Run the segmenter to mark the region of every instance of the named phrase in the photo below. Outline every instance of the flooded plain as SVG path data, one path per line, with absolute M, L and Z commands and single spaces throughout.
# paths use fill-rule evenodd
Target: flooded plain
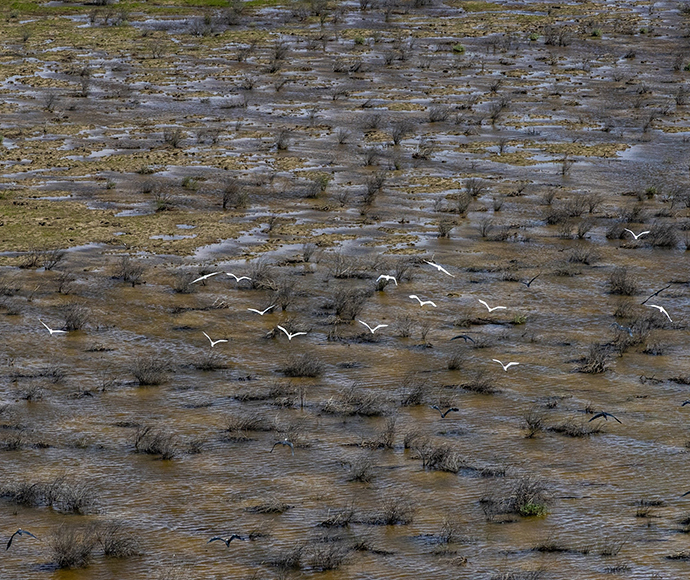
M 37 537 L 16 536 L 0 564 L 3 577 L 70 580 L 269 578 L 371 579 L 454 578 L 519 579 L 686 578 L 690 559 L 690 470 L 688 300 L 690 295 L 687 42 L 688 10 L 679 3 L 610 2 L 554 5 L 498 2 L 218 3 L 169 0 L 98 7 L 63 2 L 29 2 L 2 11 L 0 231 L 0 533 L 4 539 L 21 527 Z

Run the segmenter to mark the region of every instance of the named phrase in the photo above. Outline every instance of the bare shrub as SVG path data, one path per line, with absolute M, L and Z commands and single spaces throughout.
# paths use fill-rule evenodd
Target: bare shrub
M 112 522 L 101 525 L 97 529 L 97 541 L 101 544 L 105 556 L 116 558 L 127 558 L 139 555 L 141 554 L 140 544 L 136 536 L 129 532 L 123 524 L 119 522 Z
M 307 566 L 311 569 L 318 571 L 338 570 L 346 561 L 350 552 L 349 548 L 341 544 L 332 542 L 320 542 L 315 544 L 310 548 L 307 560 Z
M 405 525 L 409 524 L 413 521 L 414 507 L 410 502 L 399 495 L 395 495 L 383 499 L 377 512 L 368 519 L 367 523 L 374 525 Z
M 367 483 L 371 481 L 374 476 L 373 472 L 374 462 L 372 458 L 369 454 L 358 456 L 355 460 L 346 464 L 348 468 L 348 481 L 353 481 Z
M 544 414 L 536 408 L 532 408 L 525 414 L 523 418 L 526 425 L 527 433 L 524 438 L 534 438 L 536 435 L 544 430 Z
M 562 423 L 548 428 L 548 430 L 569 437 L 578 438 L 587 437 L 601 432 L 601 426 L 597 424 L 591 424 L 588 422 L 581 421 L 577 422 L 574 420 L 570 419 Z
M 270 497 L 269 499 L 246 509 L 246 512 L 260 514 L 281 514 L 295 507 L 284 502 L 276 497 Z
M 450 114 L 450 109 L 444 106 L 439 105 L 431 106 L 428 112 L 428 120 L 430 123 L 443 122 L 449 118 Z
M 339 392 L 337 396 L 330 399 L 324 404 L 322 409 L 324 413 L 330 414 L 351 416 L 358 415 L 369 417 L 383 415 L 386 411 L 386 403 L 382 394 L 372 390 L 366 390 L 355 384 L 352 386 Z
M 496 515 L 505 514 L 515 514 L 525 517 L 542 516 L 547 513 L 549 499 L 544 482 L 531 476 L 525 476 L 515 481 L 506 495 L 492 495 L 484 497 L 480 501 L 483 510 L 488 519 L 493 519 Z
M 443 471 L 453 473 L 457 473 L 465 464 L 460 455 L 457 451 L 453 450 L 451 446 L 447 444 L 434 444 L 430 439 L 423 438 L 416 442 L 413 448 L 417 453 L 422 462 L 423 469 L 434 471 Z
M 97 537 L 92 526 L 79 526 L 72 524 L 61 524 L 53 533 L 49 540 L 49 545 L 52 552 L 52 561 L 58 569 L 63 569 L 82 568 L 87 566 L 90 562 L 92 552 L 97 542 Z
M 287 377 L 317 377 L 323 372 L 323 365 L 311 352 L 298 355 L 291 355 L 281 370 Z
M 459 385 L 462 389 L 481 394 L 492 394 L 497 392 L 497 389 L 494 385 L 493 381 L 489 375 L 482 371 L 477 371 L 473 377 L 468 381 Z
M 336 315 L 340 320 L 351 321 L 355 319 L 361 312 L 372 293 L 370 289 L 340 287 L 336 289 L 331 299 L 332 305 Z
M 420 379 L 413 373 L 409 374 L 403 379 L 402 390 L 401 406 L 412 406 L 421 405 L 429 385 L 425 380 Z
M 674 248 L 678 243 L 679 239 L 678 232 L 672 223 L 656 222 L 652 226 L 646 239 L 652 246 L 657 247 Z
M 290 144 L 292 133 L 292 129 L 284 128 L 279 130 L 276 134 L 274 141 L 275 146 L 277 150 L 282 151 L 288 150 Z
M 241 188 L 240 183 L 236 180 L 232 178 L 226 185 L 222 193 L 222 209 L 226 210 L 227 208 L 242 209 L 246 208 L 249 204 L 249 194 Z
M 154 386 L 159 385 L 167 380 L 167 373 L 169 369 L 169 362 L 165 358 L 154 355 L 144 355 L 135 358 L 129 371 L 135 376 L 140 386 Z
M 197 288 L 198 287 L 191 283 L 197 278 L 196 274 L 190 271 L 179 270 L 175 274 L 173 285 L 174 292 L 182 294 L 190 294 L 196 292 Z
M 414 125 L 410 121 L 404 120 L 394 123 L 391 127 L 390 132 L 391 138 L 395 146 L 398 146 L 404 138 L 414 131 Z
M 264 258 L 259 258 L 251 263 L 248 274 L 247 274 L 251 279 L 251 284 L 253 289 L 268 290 L 276 290 L 277 287 L 269 264 Z
M 217 351 L 206 350 L 195 357 L 192 362 L 195 369 L 207 372 L 228 368 L 222 356 Z
M 284 571 L 295 570 L 299 570 L 303 559 L 305 547 L 304 545 L 298 545 L 282 551 L 271 557 L 267 562 L 270 565 Z
M 258 413 L 241 413 L 232 415 L 226 418 L 226 426 L 225 431 L 229 440 L 236 441 L 243 441 L 250 440 L 246 432 L 255 431 L 270 431 L 274 428 Z
M 598 374 L 606 371 L 611 357 L 610 347 L 599 343 L 595 343 L 590 346 L 588 352 L 580 361 L 580 366 L 577 368 L 578 372 L 592 374 Z
M 184 133 L 181 128 L 171 128 L 164 130 L 163 139 L 165 144 L 173 148 L 181 148 L 184 135 Z
M 88 307 L 82 304 L 76 303 L 72 303 L 63 307 L 63 314 L 65 321 L 63 328 L 68 331 L 75 331 L 83 329 L 90 317 L 90 311 Z
M 136 431 L 134 438 L 134 445 L 136 453 L 143 453 L 153 455 L 159 455 L 162 460 L 172 460 L 179 452 L 179 446 L 175 435 L 166 431 L 147 426 L 141 426 Z
M 626 267 L 616 267 L 611 273 L 608 280 L 609 293 L 619 295 L 631 296 L 636 294 L 638 290 L 638 282 L 628 271 Z
M 115 274 L 115 278 L 119 278 L 127 283 L 131 283 L 132 287 L 142 283 L 141 277 L 142 278 L 144 271 L 144 266 L 140 261 L 132 259 L 129 255 L 124 255 L 121 259 Z

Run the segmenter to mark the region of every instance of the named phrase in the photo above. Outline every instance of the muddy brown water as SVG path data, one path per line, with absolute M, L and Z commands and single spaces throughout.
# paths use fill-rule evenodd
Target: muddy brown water
M 333 281 L 325 260 L 312 266 L 312 274 L 298 277 L 299 295 L 287 311 L 258 316 L 245 309 L 265 303 L 265 292 L 238 288 L 218 276 L 192 295 L 176 295 L 150 271 L 145 285 L 132 289 L 97 272 L 83 288 L 92 309 L 92 324 L 83 331 L 51 337 L 36 322 L 64 300 L 38 291 L 19 316 L 2 317 L 7 362 L 3 375 L 3 400 L 17 415 L 14 420 L 51 446 L 3 452 L 3 483 L 44 481 L 61 475 L 90 484 L 98 499 L 92 516 L 64 516 L 47 509 L 0 504 L 8 527 L 31 529 L 43 542 L 20 539 L 2 564 L 14 574 L 62 578 L 151 577 L 152 570 L 181 567 L 190 577 L 207 578 L 273 574 L 265 563 L 291 547 L 307 542 L 306 554 L 329 539 L 349 546 L 363 537 L 377 553 L 350 553 L 342 570 L 320 573 L 321 577 L 473 577 L 513 570 L 542 569 L 594 578 L 608 567 L 625 564 L 633 577 L 648 577 L 654 570 L 682 576 L 683 564 L 663 557 L 685 548 L 679 520 L 686 515 L 686 462 L 685 387 L 665 380 L 686 370 L 690 362 L 679 327 L 659 331 L 670 346 L 663 357 L 627 352 L 603 376 L 572 372 L 589 341 L 612 337 L 610 312 L 617 301 L 603 291 L 597 268 L 575 278 L 540 277 L 529 287 L 462 272 L 463 256 L 447 249 L 434 257 L 457 275 L 453 280 L 425 265 L 414 266 L 412 280 L 373 294 L 358 318 L 391 326 L 377 332 L 374 342 L 358 341 L 359 325 L 343 325 L 340 341 L 329 341 L 327 319 L 321 307 L 334 284 L 362 285 L 362 281 Z M 121 561 L 97 558 L 84 570 L 47 572 L 46 542 L 54 525 L 81 520 L 122 521 L 140 537 L 144 555 Z M 508 518 L 509 522 L 486 521 L 479 500 L 487 495 L 504 493 L 512 480 L 527 474 L 544 480 L 551 496 L 548 515 L 542 518 Z M 332 416 L 323 412 L 323 405 L 354 383 L 383 397 L 388 414 L 397 416 L 395 444 L 391 450 L 371 450 L 357 446 L 384 427 L 385 418 Z M 413 428 L 455 448 L 472 467 L 505 469 L 505 477 L 483 478 L 470 468 L 455 474 L 423 470 L 415 451 L 402 449 L 402 435 Z M 525 440 L 523 415 L 536 404 L 550 425 L 569 418 L 586 421 L 585 406 L 614 413 L 623 423 L 606 422 L 602 433 L 581 439 L 546 433 Z M 166 428 L 184 442 L 203 439 L 202 452 L 166 461 L 133 452 L 133 429 L 128 424 L 147 424 Z M 392 496 L 414 503 L 414 519 L 409 525 L 379 526 L 359 522 L 335 531 L 317 527 L 332 511 L 353 506 L 362 521 Z M 269 449 L 282 436 L 275 432 L 250 432 L 246 442 L 228 442 L 222 434 L 228 415 L 254 412 L 282 427 L 300 424 L 300 442 L 292 457 L 288 448 Z M 138 387 L 126 368 L 143 352 L 169 357 L 175 370 L 162 386 Z M 270 401 L 238 401 L 237 396 L 264 391 L 277 382 L 304 387 L 305 406 L 278 407 Z M 285 379 L 278 370 L 291 353 L 313 353 L 325 366 L 316 379 Z M 200 331 L 231 341 L 213 348 L 229 368 L 210 372 L 195 371 L 189 364 L 210 346 Z M 416 329 L 408 339 L 397 336 L 395 319 L 405 315 L 432 322 L 428 347 L 422 347 Z M 684 254 L 664 251 L 664 265 L 649 263 L 652 289 L 686 263 Z M 309 330 L 307 337 L 264 339 L 265 334 L 293 313 Z M 470 393 L 453 386 L 469 379 L 476 369 L 484 369 L 500 392 L 491 395 Z M 371 483 L 349 482 L 345 462 L 369 455 L 374 465 Z M 399 402 L 411 377 L 425 385 L 424 405 L 401 408 Z M 245 509 L 274 497 L 295 507 L 279 515 L 255 515 Z M 251 542 L 205 544 L 213 534 L 265 532 Z M 63 368 L 66 377 L 56 384 L 26 376 L 51 364 Z M 444 547 L 437 539 L 446 518 L 457 521 L 460 539 Z M 458 310 L 495 322 L 465 329 L 452 327 Z M 461 331 L 496 341 L 482 349 L 448 340 Z M 22 288 L 45 284 L 54 273 L 20 271 Z M 494 243 L 474 244 L 473 259 L 497 259 L 502 251 Z M 96 249 L 70 255 L 71 266 L 105 259 Z M 662 301 L 677 318 L 686 298 L 676 291 Z M 35 403 L 21 400 L 22 388 L 39 383 L 44 397 Z M 571 551 L 554 554 L 535 552 L 531 549 L 549 540 Z M 436 300 L 438 307 L 422 309 L 407 297 L 411 292 Z M 443 419 L 427 405 L 441 402 L 461 408 Z M 616 250 L 617 255 L 633 254 L 637 268 L 657 252 Z M 663 502 L 643 518 L 636 515 L 639 500 Z M 510 308 L 490 314 L 476 300 L 481 297 Z M 462 355 L 461 371 L 446 371 L 447 361 L 454 352 Z M 226 300 L 226 309 L 198 310 L 219 296 Z M 491 358 L 521 362 L 505 373 Z M 503 325 L 517 313 L 527 316 L 525 325 Z M 620 543 L 622 548 L 616 557 L 596 554 Z M 103 393 L 98 390 L 105 376 L 115 379 Z M 640 376 L 661 378 L 660 384 L 641 383 Z M 87 352 L 95 343 L 111 351 Z M 457 556 L 468 558 L 459 568 Z M 93 396 L 74 397 L 81 390 Z

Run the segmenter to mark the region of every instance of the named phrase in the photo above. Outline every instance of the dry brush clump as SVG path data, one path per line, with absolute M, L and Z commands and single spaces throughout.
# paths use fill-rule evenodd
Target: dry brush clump
M 52 563 L 59 569 L 85 568 L 90 563 L 93 550 L 98 542 L 98 538 L 95 527 L 71 524 L 61 524 L 53 533 L 49 540 L 49 545 L 52 552 Z
M 319 376 L 323 371 L 323 363 L 311 353 L 307 352 L 302 354 L 294 354 L 290 356 L 281 369 L 284 375 L 288 377 L 306 377 L 313 378 Z
M 514 514 L 525 517 L 543 516 L 547 514 L 550 500 L 546 485 L 543 481 L 531 476 L 525 476 L 514 481 L 509 489 L 503 493 L 485 496 L 480 501 L 482 508 L 487 519 L 491 520 L 499 515 Z
M 61 476 L 51 481 L 30 483 L 26 482 L 11 483 L 0 488 L 0 497 L 14 504 L 29 507 L 36 507 L 47 506 L 61 513 L 82 514 L 89 514 L 95 509 L 97 502 L 97 496 L 93 487 L 90 483 L 82 481 L 71 481 L 65 476 Z
M 108 557 L 117 558 L 128 558 L 142 554 L 139 539 L 120 522 L 110 522 L 98 526 L 96 532 L 96 536 L 98 543 L 102 546 L 104 555 Z
M 241 412 L 241 413 L 229 415 L 226 419 L 226 425 L 224 430 L 226 434 L 226 438 L 231 441 L 246 441 L 250 439 L 247 434 L 249 432 L 266 432 L 274 430 L 274 426 L 257 412 Z
M 401 493 L 383 498 L 380 502 L 378 510 L 372 514 L 366 519 L 366 523 L 373 525 L 407 525 L 412 523 L 415 509 L 413 503 L 409 500 L 403 497 Z
M 417 452 L 419 458 L 422 462 L 422 468 L 431 471 L 443 471 L 453 473 L 458 473 L 462 468 L 466 467 L 466 463 L 459 453 L 447 444 L 437 444 L 427 438 L 420 438 L 413 446 L 413 450 Z
M 628 272 L 627 268 L 623 267 L 616 267 L 611 273 L 608 280 L 608 289 L 610 294 L 630 296 L 637 294 L 638 289 L 638 280 Z
M 163 460 L 170 460 L 174 458 L 179 454 L 180 448 L 178 439 L 174 434 L 164 430 L 155 428 L 148 426 L 140 426 L 135 433 L 133 441 L 135 452 L 158 456 Z
M 599 374 L 606 371 L 610 362 L 611 356 L 611 346 L 605 344 L 595 343 L 590 346 L 586 355 L 579 360 L 580 365 L 576 368 L 578 372 L 590 374 Z
M 387 411 L 387 401 L 381 393 L 371 390 L 366 390 L 357 384 L 353 384 L 352 386 L 341 391 L 334 397 L 328 400 L 322 407 L 322 412 L 328 414 L 351 416 L 357 415 L 370 417 L 384 415 Z
M 140 386 L 156 386 L 161 384 L 167 380 L 168 372 L 170 368 L 170 364 L 166 357 L 154 355 L 145 355 L 136 357 L 133 362 L 130 371 L 134 376 Z

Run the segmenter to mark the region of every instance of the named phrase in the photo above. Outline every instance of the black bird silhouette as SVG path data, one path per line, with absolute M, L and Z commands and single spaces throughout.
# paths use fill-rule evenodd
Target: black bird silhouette
M 271 451 L 270 452 L 272 453 L 276 446 L 281 445 L 285 446 L 289 446 L 291 449 L 293 457 L 294 455 L 294 446 L 292 442 L 288 441 L 287 437 L 284 440 L 275 442 L 272 447 Z
M 684 496 L 690 495 L 690 491 L 688 491 L 681 495 L 681 497 L 686 497 Z
M 224 542 L 228 548 L 232 540 L 236 539 L 244 541 L 247 539 L 237 534 L 233 534 L 227 538 L 219 536 L 216 536 L 210 539 L 207 543 L 211 543 L 211 542 L 219 540 Z
M 460 334 L 462 335 L 458 335 L 452 338 L 451 341 L 454 340 L 462 338 L 465 342 L 469 341 L 473 343 L 477 342 L 469 336 L 465 334 Z
M 38 539 L 35 535 L 27 531 L 20 528 L 15 532 L 12 534 L 7 544 L 6 549 L 7 550 L 9 550 L 14 538 L 19 535 L 20 536 L 27 535 L 34 538 L 34 539 Z
M 684 406 L 690 404 L 690 400 L 687 400 L 683 402 L 681 406 Z
M 604 411 L 597 413 L 587 422 L 590 422 L 598 418 L 602 418 L 603 417 L 607 421 L 609 416 L 610 417 L 617 421 L 618 423 L 622 424 L 620 420 L 612 414 L 611 414 L 607 412 Z
M 535 276 L 527 282 L 521 281 L 522 285 L 523 283 L 526 287 L 530 287 L 533 282 L 540 276 L 541 272 Z
M 441 410 L 438 406 L 434 405 L 433 405 L 429 407 L 436 410 L 440 413 L 441 417 L 441 418 L 445 418 L 448 413 L 453 412 L 459 412 L 459 409 L 455 407 L 451 407 L 446 410 L 445 412 Z

